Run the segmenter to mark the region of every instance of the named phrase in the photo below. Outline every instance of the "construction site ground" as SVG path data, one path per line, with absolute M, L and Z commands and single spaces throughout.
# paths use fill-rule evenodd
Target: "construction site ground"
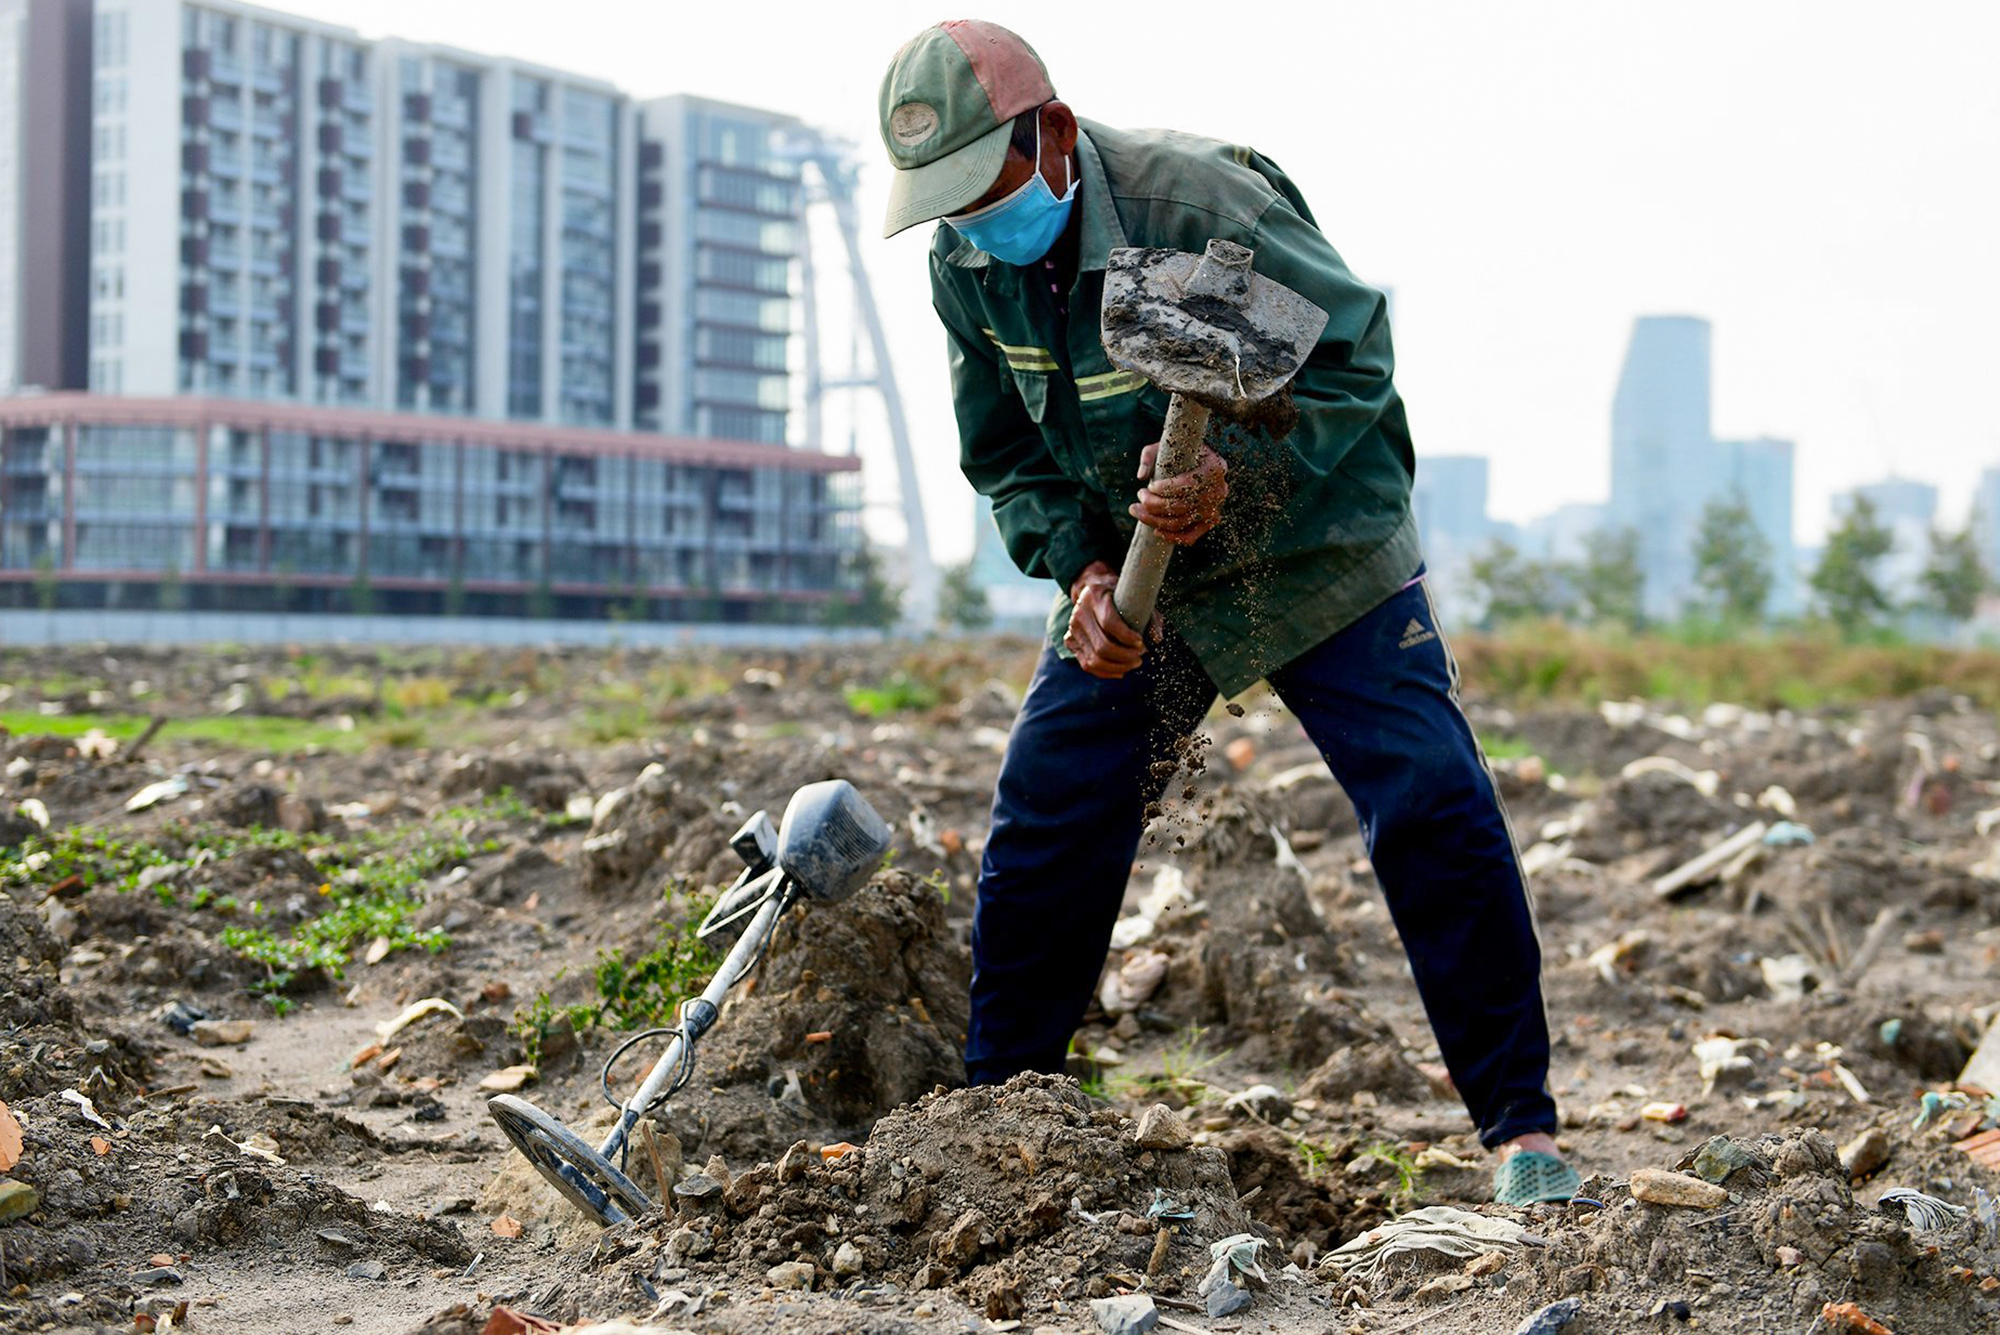
M 1492 1169 L 1439 1061 L 1351 810 L 1290 714 L 1261 689 L 1210 714 L 1142 842 L 1106 973 L 1065 1075 L 964 1089 L 970 918 L 993 783 L 1036 646 L 1007 640 L 787 653 L 54 649 L 0 656 L 0 1330 L 620 1331 L 1104 1331 L 1149 1297 L 1160 1330 L 1348 1332 L 1961 1332 L 2000 1329 L 2000 1108 L 1966 1065 L 2000 1009 L 2000 736 L 1993 712 L 1943 691 L 1809 711 L 1643 700 L 1528 708 L 1469 689 L 1468 710 L 1509 808 L 1538 908 L 1563 1146 L 1586 1179 L 1579 1202 L 1508 1211 L 1490 1205 Z M 702 1047 L 694 1080 L 655 1116 L 626 1170 L 673 1207 L 603 1231 L 573 1212 L 514 1155 L 485 1110 L 494 1089 L 514 1089 L 596 1141 L 608 1123 L 599 1071 L 611 1050 L 704 981 L 714 959 L 688 930 L 739 867 L 727 838 L 748 814 L 826 777 L 849 778 L 897 831 L 893 856 L 854 899 L 792 914 Z M 661 1048 L 651 1042 L 611 1073 L 622 1098 Z M 1247 1303 L 1211 1316 L 1217 1274 Z M 1432 1218 L 1449 1245 L 1404 1246 Z

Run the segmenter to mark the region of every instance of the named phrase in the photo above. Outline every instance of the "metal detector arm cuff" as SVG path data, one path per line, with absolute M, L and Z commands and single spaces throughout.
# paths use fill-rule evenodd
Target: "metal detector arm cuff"
M 1300 477 L 1325 476 L 1337 470 L 1353 448 L 1393 412 L 1400 418 L 1402 409 L 1393 381 L 1393 358 L 1386 297 L 1354 276 L 1324 234 L 1280 195 L 1265 208 L 1247 244 L 1256 251 L 1256 272 L 1299 293 L 1329 313 L 1326 327 L 1291 387 L 1299 419 L 1287 442 Z

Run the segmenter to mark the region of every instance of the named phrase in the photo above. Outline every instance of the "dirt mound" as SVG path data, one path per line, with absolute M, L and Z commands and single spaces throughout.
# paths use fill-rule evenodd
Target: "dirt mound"
M 1861 1204 L 1849 1186 L 1833 1142 L 1815 1129 L 1735 1143 L 1752 1162 L 1724 1179 L 1732 1199 L 1714 1211 L 1642 1203 L 1623 1185 L 1596 1190 L 1604 1209 L 1566 1216 L 1547 1230 L 1548 1248 L 1529 1250 L 1521 1273 L 1507 1278 L 1506 1303 L 1529 1309 L 1557 1298 L 1580 1294 L 1597 1322 L 1590 1330 L 1647 1329 L 1640 1319 L 1660 1300 L 1690 1302 L 1706 1323 L 1738 1329 L 1804 1329 L 1829 1302 L 1854 1301 L 1902 1335 L 1945 1335 L 1992 1327 L 2000 1304 L 1951 1270 L 1955 1265 L 1990 1273 L 1999 1257 L 1968 1219 L 1940 1232 L 1918 1235 L 1898 1217 Z
M 146 1057 L 129 1042 L 88 1033 L 79 1025 L 74 998 L 59 977 L 64 948 L 39 917 L 10 897 L 0 893 L 0 959 L 7 967 L 5 988 L 0 990 L 0 1101 L 15 1104 L 34 1095 L 68 1087 L 101 1090 L 131 1088 L 143 1077 Z
M 692 1156 L 716 1151 L 741 1157 L 774 1155 L 809 1129 L 858 1137 L 873 1119 L 938 1087 L 964 1083 L 962 1045 L 968 1018 L 970 958 L 948 925 L 944 902 L 935 888 L 902 871 L 888 871 L 842 904 L 797 910 L 780 925 L 750 995 L 734 1000 L 704 1050 L 694 1089 L 674 1103 L 667 1121 Z
M 1222 1151 L 1213 1147 L 1141 1148 L 1133 1119 L 1094 1104 L 1068 1079 L 1023 1074 L 1004 1085 L 933 1094 L 880 1120 L 864 1146 L 825 1163 L 801 1141 L 778 1160 L 735 1174 L 724 1189 L 696 1204 L 683 1192 L 684 1216 L 652 1225 L 582 1258 L 574 1310 L 600 1311 L 651 1307 L 645 1289 L 689 1288 L 691 1270 L 708 1279 L 764 1280 L 775 1266 L 800 1264 L 791 1280 L 800 1288 L 834 1288 L 863 1279 L 919 1289 L 947 1288 L 996 1319 L 1012 1319 L 1110 1293 L 1114 1279 L 1131 1286 L 1150 1273 L 1157 1292 L 1178 1292 L 1207 1267 L 1206 1243 L 1248 1229 Z M 1184 1229 L 1147 1213 L 1157 1205 L 1186 1220 Z
M 1797 857 L 1776 859 L 1756 884 L 1775 903 L 1816 922 L 1823 911 L 1830 910 L 1845 924 L 1866 926 L 1884 906 L 1894 904 L 1946 911 L 1978 910 L 1989 920 L 2000 913 L 2000 886 L 1945 864 L 1928 850 L 1911 850 L 1900 836 L 1863 828 L 1837 828 Z
M 439 781 L 439 794 L 446 799 L 460 799 L 470 796 L 496 797 L 510 791 L 531 806 L 547 811 L 562 811 L 572 796 L 588 790 L 586 779 L 572 761 L 559 756 L 503 752 L 465 754 L 446 768 Z
M 462 1267 L 472 1255 L 455 1226 L 382 1211 L 289 1165 L 273 1162 L 245 1132 L 210 1128 L 235 1119 L 225 1107 L 194 1110 L 134 1108 L 122 1115 L 109 1102 L 94 1110 L 102 1122 L 92 1122 L 80 1106 L 51 1094 L 15 1106 L 24 1127 L 24 1153 L 12 1176 L 40 1194 L 38 1210 L 4 1236 L 8 1283 L 24 1285 L 28 1295 L 16 1305 L 0 1299 L 0 1326 L 27 1330 L 59 1318 L 66 1326 L 83 1319 L 129 1328 L 133 1305 L 161 1285 L 180 1285 L 178 1266 L 239 1252 L 263 1266 L 277 1262 L 334 1280 L 350 1265 L 377 1263 L 387 1278 L 440 1263 Z M 60 1306 L 51 1299 L 87 1274 L 89 1280 L 81 1305 Z M 241 1149 L 235 1136 L 244 1134 L 253 1149 Z M 159 1255 L 173 1264 L 148 1262 Z
M 1588 861 L 1608 863 L 1639 853 L 1654 853 L 1655 870 L 1663 870 L 1701 851 L 1707 843 L 1744 821 L 1744 814 L 1730 803 L 1707 792 L 1678 773 L 1660 769 L 1645 769 L 1610 780 L 1580 819 L 1574 847 L 1575 855 Z
M 726 843 L 734 828 L 713 803 L 702 798 L 661 762 L 648 764 L 631 784 L 607 793 L 596 803 L 590 835 L 581 846 L 584 885 L 593 892 L 612 893 L 631 889 L 663 866 L 669 873 L 695 884 L 725 882 L 735 875 L 735 856 Z

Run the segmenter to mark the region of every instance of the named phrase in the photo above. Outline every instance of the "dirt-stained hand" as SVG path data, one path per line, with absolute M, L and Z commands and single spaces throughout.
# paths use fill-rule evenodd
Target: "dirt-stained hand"
M 1112 600 L 1119 573 L 1102 560 L 1090 563 L 1079 575 L 1070 588 L 1073 609 L 1064 643 L 1076 656 L 1079 666 L 1092 675 L 1108 679 L 1119 679 L 1141 664 L 1147 641 L 1129 627 L 1118 613 Z M 1155 613 L 1149 628 L 1150 639 L 1157 642 L 1164 630 L 1161 618 Z
M 1228 490 L 1226 461 L 1204 443 L 1194 470 L 1184 475 L 1152 481 L 1138 493 L 1138 501 L 1127 512 L 1175 545 L 1190 545 L 1217 525 Z M 1159 447 L 1156 442 L 1143 448 L 1137 475 L 1142 480 L 1151 475 Z

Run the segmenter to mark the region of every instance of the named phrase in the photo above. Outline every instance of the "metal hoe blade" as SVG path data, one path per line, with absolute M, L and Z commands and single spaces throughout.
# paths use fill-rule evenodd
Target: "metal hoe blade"
M 1303 296 L 1251 270 L 1252 251 L 1218 239 L 1201 255 L 1164 249 L 1124 247 L 1111 252 L 1106 273 L 1101 320 L 1102 343 L 1112 364 L 1145 376 L 1164 390 L 1190 396 L 1224 413 L 1264 400 L 1289 382 L 1306 360 L 1328 321 L 1326 312 Z

